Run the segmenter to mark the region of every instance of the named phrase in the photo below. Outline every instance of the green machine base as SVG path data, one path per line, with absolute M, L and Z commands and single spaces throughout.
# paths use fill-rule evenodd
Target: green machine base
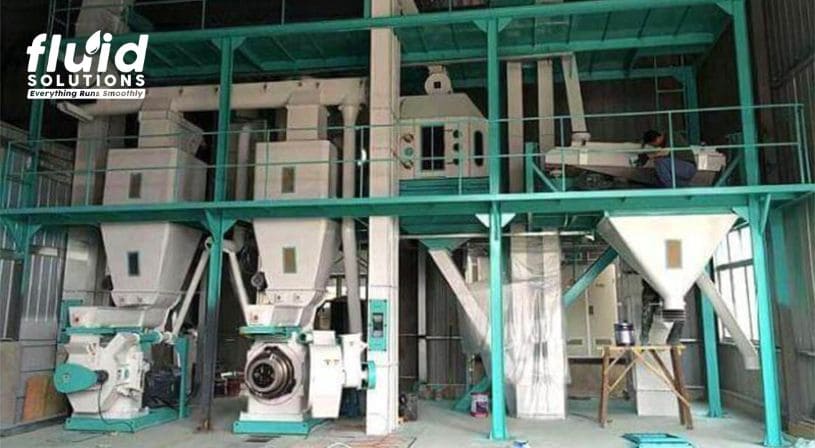
M 179 418 L 178 412 L 170 408 L 159 408 L 155 409 L 150 409 L 148 414 L 140 417 L 129 419 L 103 419 L 96 416 L 89 416 L 71 417 L 67 418 L 64 425 L 66 430 L 94 432 L 127 432 L 132 433 L 147 428 L 175 420 Z
M 233 425 L 233 433 L 238 434 L 244 434 L 285 435 L 307 435 L 313 427 L 322 422 L 322 419 L 309 419 L 301 421 L 251 421 L 243 420 L 235 421 Z

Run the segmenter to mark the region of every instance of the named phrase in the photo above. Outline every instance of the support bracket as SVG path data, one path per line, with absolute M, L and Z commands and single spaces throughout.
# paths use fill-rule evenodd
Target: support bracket
M 200 222 L 203 227 L 207 229 L 210 234 L 214 235 L 220 228 L 221 236 L 222 236 L 232 228 L 236 224 L 237 220 L 232 218 L 223 218 L 220 213 L 212 211 L 205 211 L 205 217 Z M 222 219 L 222 226 L 219 226 L 217 222 L 218 219 Z
M 772 194 L 767 194 L 760 201 L 762 204 L 762 210 L 761 219 L 759 223 L 759 229 L 761 234 L 764 235 L 766 230 L 767 223 L 769 218 L 770 211 L 770 207 L 772 200 Z
M 503 18 L 497 19 L 498 29 L 499 33 L 500 32 L 507 27 L 512 20 L 511 18 Z M 478 20 L 473 22 L 479 30 L 486 33 L 488 28 L 489 20 Z
M 239 47 L 244 43 L 245 39 L 244 37 L 225 37 L 227 38 L 211 39 L 212 44 L 216 46 L 218 49 L 222 49 L 223 42 L 228 40 L 230 44 L 230 49 L 235 50 Z
M 733 15 L 733 4 L 734 0 L 719 0 L 715 2 L 715 4 L 726 13 L 729 15 Z
M 513 220 L 516 215 L 515 213 L 501 213 L 501 228 L 505 227 L 509 222 Z M 490 228 L 490 213 L 485 213 L 483 214 L 476 214 L 475 216 L 485 227 Z

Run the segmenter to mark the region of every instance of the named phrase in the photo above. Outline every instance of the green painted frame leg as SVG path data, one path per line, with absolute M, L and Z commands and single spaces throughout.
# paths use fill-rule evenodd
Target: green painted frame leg
M 683 82 L 685 93 L 685 105 L 686 109 L 695 110 L 699 108 L 698 101 L 698 93 L 696 75 L 696 71 L 691 68 L 684 70 Z M 688 113 L 687 122 L 688 139 L 691 144 L 697 145 L 701 143 L 700 120 L 700 115 L 698 111 Z
M 214 378 L 217 353 L 217 331 L 219 315 L 219 304 L 221 285 L 223 236 L 232 224 L 226 225 L 224 218 L 220 212 L 206 212 L 205 226 L 209 229 L 212 239 L 212 244 L 209 256 L 207 295 L 206 330 L 202 343 L 204 351 L 201 379 L 201 406 L 204 412 L 201 428 L 208 431 L 211 427 L 212 403 L 214 396 Z M 217 143 L 215 159 L 214 200 L 217 202 L 226 200 L 226 185 L 227 177 L 226 166 L 229 142 L 228 134 L 231 117 L 231 95 L 235 47 L 242 42 L 225 37 L 215 42 L 220 50 L 220 75 Z
M 506 415 L 504 388 L 503 306 L 502 293 L 503 271 L 502 234 L 502 220 L 499 203 L 492 202 L 489 219 L 490 287 L 489 303 L 490 315 L 490 341 L 491 389 L 492 393 L 491 408 L 491 429 L 490 438 L 494 440 L 507 440 Z M 489 140 L 489 185 L 491 194 L 498 194 L 501 189 L 501 177 L 500 90 L 500 67 L 498 57 L 499 24 L 497 18 L 487 22 L 487 57 Z
M 209 255 L 206 313 L 206 329 L 202 343 L 204 352 L 201 379 L 201 407 L 204 413 L 200 429 L 207 430 L 211 429 L 212 402 L 214 398 L 214 383 L 215 367 L 217 356 L 217 336 L 219 317 L 219 307 L 222 277 L 223 247 L 224 235 L 234 223 L 234 220 L 225 220 L 220 212 L 206 212 L 206 220 L 205 224 L 211 234 L 212 242 Z
M 506 440 L 508 437 L 506 425 L 506 415 L 504 381 L 503 304 L 502 286 L 503 280 L 503 264 L 501 215 L 498 203 L 493 203 L 490 215 L 489 241 L 490 267 L 489 286 L 490 290 L 489 297 L 490 348 L 491 382 L 492 397 L 491 402 L 491 429 L 490 438 L 494 440 Z
M 188 368 L 189 350 L 189 339 L 185 336 L 179 336 L 175 343 L 175 350 L 179 357 L 180 373 L 180 385 L 179 390 L 177 419 L 182 419 L 188 417 L 189 413 L 187 402 L 187 396 L 188 392 L 186 387 L 189 376 Z
M 29 118 L 29 126 L 27 138 L 29 149 L 32 155 L 29 167 L 25 172 L 24 180 L 22 188 L 22 200 L 24 205 L 30 207 L 36 206 L 37 200 L 37 174 L 39 163 L 42 134 L 42 125 L 45 100 L 32 100 Z M 45 64 L 41 57 L 37 66 L 36 75 L 36 79 L 40 80 L 45 70 Z M 50 45 L 46 47 L 46 55 L 50 49 Z
M 749 214 L 753 256 L 754 279 L 755 283 L 759 340 L 759 349 L 761 365 L 761 377 L 764 401 L 765 434 L 764 445 L 771 447 L 780 447 L 784 445 L 780 405 L 780 400 L 776 348 L 774 337 L 772 306 L 769 293 L 769 281 L 764 236 L 761 232 L 762 207 L 758 198 L 750 198 Z
M 780 402 L 777 366 L 773 328 L 772 308 L 768 289 L 769 279 L 762 222 L 763 209 L 758 198 L 750 197 L 748 203 L 748 210 L 753 250 L 753 262 L 759 336 L 759 347 L 764 404 L 765 434 L 764 445 L 774 447 L 783 446 L 784 442 L 781 423 Z M 753 85 L 751 67 L 749 38 L 745 0 L 735 0 L 731 2 L 741 116 L 745 158 L 744 163 L 747 185 L 758 185 L 761 181 L 759 167 L 759 157 L 756 145 L 757 139 L 754 110 Z
M 714 310 L 707 297 L 703 295 L 701 299 L 702 328 L 703 332 L 703 345 L 705 358 L 705 362 L 707 386 L 708 410 L 708 416 L 712 418 L 718 418 L 723 417 L 723 411 L 721 398 L 719 369 L 717 349 L 717 337 L 716 318 Z
M 618 254 L 613 248 L 609 247 L 590 267 L 586 269 L 572 286 L 563 295 L 563 301 L 565 308 L 571 306 L 610 264 L 617 258 Z

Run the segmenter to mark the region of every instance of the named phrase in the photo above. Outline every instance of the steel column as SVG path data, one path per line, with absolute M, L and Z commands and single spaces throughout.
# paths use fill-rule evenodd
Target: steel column
M 231 119 L 231 95 L 234 55 L 233 38 L 225 37 L 220 40 L 219 45 L 221 53 L 220 68 L 219 105 L 217 146 L 216 150 L 215 169 L 214 199 L 219 202 L 226 198 L 226 183 L 227 177 L 226 166 L 228 153 L 229 139 L 228 133 Z
M 498 194 L 501 190 L 501 148 L 500 101 L 500 62 L 498 58 L 498 41 L 499 27 L 498 20 L 490 20 L 487 24 L 487 73 L 489 140 L 489 190 L 491 194 Z
M 502 291 L 503 275 L 502 233 L 501 211 L 498 203 L 493 202 L 490 209 L 489 230 L 490 275 L 489 279 L 490 289 L 490 355 L 492 400 L 491 405 L 491 430 L 490 437 L 494 440 L 503 440 L 507 438 L 504 388 L 503 305 Z M 498 44 L 499 24 L 497 19 L 487 21 L 487 75 L 489 135 L 489 186 L 491 194 L 498 194 L 501 190 L 501 181 L 500 90 L 500 71 L 498 55 Z
M 203 348 L 203 362 L 200 387 L 201 393 L 201 406 L 203 413 L 200 429 L 205 430 L 212 430 L 212 403 L 214 395 L 214 388 L 215 370 L 217 358 L 217 342 L 222 274 L 223 248 L 224 235 L 230 226 L 225 221 L 221 213 L 208 212 L 205 224 L 211 235 L 212 242 L 209 255 L 206 298 L 205 331 L 202 342 Z
M 756 146 L 757 138 L 756 132 L 753 89 L 752 72 L 750 57 L 750 47 L 745 6 L 744 0 L 733 0 L 732 5 L 733 26 L 738 80 L 738 87 L 741 110 L 741 119 L 745 160 L 746 184 L 755 185 L 760 183 L 759 162 L 758 150 Z
M 37 174 L 42 143 L 42 126 L 44 106 L 45 100 L 32 100 L 29 116 L 29 126 L 27 138 L 31 159 L 28 168 L 25 172 L 25 176 L 22 187 L 22 205 L 30 207 L 36 207 L 37 203 Z M 37 68 L 36 75 L 37 80 L 41 79 L 45 68 L 44 58 L 40 58 Z M 46 46 L 46 55 L 51 47 Z
M 698 109 L 698 94 L 696 74 L 695 70 L 689 68 L 684 71 L 683 81 L 685 94 L 685 109 Z M 687 116 L 687 125 L 688 139 L 690 144 L 697 145 L 701 143 L 700 124 L 700 115 L 698 111 L 690 112 Z
M 719 418 L 723 416 L 720 386 L 720 380 L 717 349 L 717 339 L 716 318 L 713 307 L 709 300 L 706 296 L 702 295 L 700 300 L 701 304 L 703 343 L 705 362 L 707 386 L 708 410 L 708 416 L 714 418 Z
M 771 447 L 780 447 L 784 445 L 780 407 L 780 398 L 777 365 L 776 345 L 774 339 L 772 308 L 768 287 L 769 279 L 766 256 L 766 250 L 764 236 L 762 232 L 762 207 L 758 198 L 754 197 L 749 200 L 749 206 L 748 210 L 752 243 L 753 263 L 756 298 L 759 339 L 759 349 L 761 365 L 761 374 L 764 402 L 765 434 L 764 445 Z
M 489 298 L 490 349 L 491 383 L 492 398 L 491 407 L 491 429 L 490 438 L 494 440 L 504 440 L 508 438 L 506 423 L 506 416 L 504 382 L 503 304 L 502 288 L 503 280 L 503 264 L 501 215 L 499 203 L 493 203 L 490 210 L 489 242 L 490 268 L 489 285 L 490 289 Z
M 222 255 L 224 234 L 231 225 L 226 225 L 221 212 L 206 212 L 206 226 L 211 234 L 212 244 L 210 250 L 207 283 L 206 329 L 203 340 L 203 361 L 201 381 L 201 406 L 203 410 L 202 429 L 207 430 L 211 429 L 212 404 L 214 393 L 214 381 L 217 358 L 217 342 L 223 254 Z M 223 201 L 226 197 L 226 166 L 229 142 L 228 132 L 231 118 L 231 95 L 234 54 L 233 39 L 225 36 L 219 42 L 221 54 L 218 130 L 215 165 L 214 201 Z
M 764 406 L 765 428 L 765 446 L 781 447 L 784 442 L 782 434 L 776 353 L 774 339 L 772 309 L 768 287 L 769 279 L 762 222 L 762 208 L 758 197 L 752 196 L 749 200 L 748 210 L 753 250 L 753 263 L 756 294 L 759 340 Z M 745 159 L 744 163 L 747 185 L 755 185 L 761 182 L 759 167 L 759 157 L 756 145 L 757 139 L 756 135 L 749 37 L 747 25 L 746 6 L 744 0 L 731 1 L 738 82 Z

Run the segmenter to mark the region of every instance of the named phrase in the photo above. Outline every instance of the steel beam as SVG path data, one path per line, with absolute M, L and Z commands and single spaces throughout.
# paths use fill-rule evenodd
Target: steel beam
M 593 264 L 586 269 L 575 282 L 563 295 L 563 305 L 567 308 L 577 301 L 583 293 L 597 278 L 617 257 L 618 253 L 613 248 L 609 247 Z
M 225 218 L 245 220 L 263 217 L 271 218 L 400 216 L 440 216 L 489 214 L 492 202 L 499 202 L 505 213 L 536 213 L 555 217 L 565 213 L 602 213 L 606 210 L 636 213 L 717 212 L 728 211 L 736 207 L 747 207 L 749 196 L 771 194 L 773 203 L 779 205 L 815 192 L 815 184 L 794 184 L 789 185 L 767 185 L 665 189 L 549 192 L 506 194 L 479 194 L 411 196 L 263 201 L 221 201 L 205 202 L 44 207 L 0 209 L 0 218 L 10 222 L 28 222 L 45 226 L 93 225 L 104 222 L 165 221 L 196 223 L 201 221 L 207 212 L 221 211 Z
M 715 35 L 711 33 L 689 33 L 676 36 L 648 36 L 627 38 L 574 40 L 561 42 L 549 42 L 544 44 L 503 46 L 498 49 L 500 59 L 514 59 L 542 57 L 566 53 L 593 51 L 609 51 L 625 49 L 633 49 L 682 46 L 706 46 L 715 42 Z M 463 49 L 410 52 L 403 54 L 403 62 L 407 65 L 422 65 L 434 62 L 458 63 L 462 62 L 483 60 L 488 54 L 485 48 L 467 48 Z
M 716 0 L 590 0 L 578 2 L 570 2 L 495 8 L 473 9 L 399 16 L 376 17 L 269 25 L 192 30 L 157 33 L 151 33 L 151 43 L 155 44 L 167 42 L 185 42 L 220 39 L 226 37 L 255 37 L 287 35 L 309 33 L 326 33 L 331 34 L 358 31 L 365 31 L 375 28 L 392 28 L 419 27 L 493 20 L 508 20 L 534 17 L 539 18 L 594 14 L 640 10 L 648 10 L 694 6 L 716 5 Z M 113 44 L 119 44 L 130 42 L 137 38 L 136 32 L 114 36 Z M 68 42 L 79 42 L 76 38 Z

